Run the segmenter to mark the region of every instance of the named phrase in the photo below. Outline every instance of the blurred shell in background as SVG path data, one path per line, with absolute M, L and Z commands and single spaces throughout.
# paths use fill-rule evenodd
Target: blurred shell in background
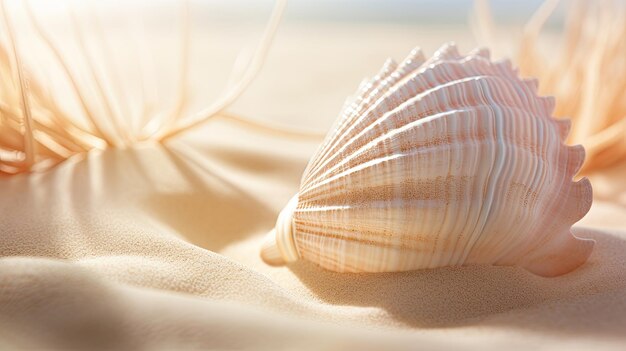
M 537 96 L 537 80 L 521 80 L 508 61 L 491 62 L 487 50 L 477 50 L 465 56 L 459 54 L 454 45 L 445 45 L 428 60 L 416 49 L 400 65 L 388 60 L 378 75 L 362 84 L 356 95 L 347 103 L 336 125 L 305 171 L 298 193 L 279 216 L 275 230 L 271 232 L 262 251 L 265 261 L 277 264 L 302 258 L 338 272 L 389 272 L 462 265 L 516 265 L 542 276 L 555 276 L 567 273 L 585 262 L 592 251 L 594 241 L 573 237 L 569 227 L 588 212 L 593 199 L 589 180 L 571 181 L 584 162 L 584 149 L 580 146 L 568 147 L 564 143 L 570 128 L 569 121 L 552 119 L 555 99 Z

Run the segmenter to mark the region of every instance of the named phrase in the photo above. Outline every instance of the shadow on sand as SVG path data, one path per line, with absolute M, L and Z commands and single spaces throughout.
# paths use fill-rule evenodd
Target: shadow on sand
M 550 328 L 559 333 L 588 333 L 596 335 L 623 335 L 626 322 L 626 298 L 623 294 L 626 284 L 626 272 L 623 268 L 626 261 L 626 241 L 609 233 L 579 228 L 574 231 L 577 236 L 595 239 L 597 243 L 589 262 L 574 272 L 555 278 L 541 278 L 516 267 L 454 267 L 399 273 L 371 274 L 352 274 L 348 278 L 343 274 L 326 271 L 310 263 L 300 261 L 288 266 L 310 290 L 326 303 L 340 305 L 381 307 L 398 320 L 412 327 L 426 328 L 459 327 L 470 325 L 496 325 L 500 327 L 509 327 L 540 329 Z M 602 299 L 594 299 L 590 296 L 606 294 Z M 533 310 L 532 315 L 523 313 L 528 309 Z

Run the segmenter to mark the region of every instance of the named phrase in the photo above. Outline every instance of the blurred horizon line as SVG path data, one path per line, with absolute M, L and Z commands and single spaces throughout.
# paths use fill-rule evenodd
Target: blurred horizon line
M 328 0 L 309 1 L 305 0 L 289 0 L 283 20 L 288 23 L 294 22 L 363 23 L 384 23 L 438 25 L 464 25 L 468 23 L 474 7 L 474 0 L 396 0 L 378 1 L 340 0 L 336 1 Z M 274 4 L 273 0 L 213 0 L 209 1 L 189 0 L 191 7 L 198 11 L 193 11 L 194 19 L 218 21 L 265 21 Z M 152 15 L 172 17 L 172 5 L 182 0 L 145 0 L 73 1 L 62 2 L 45 0 L 30 0 L 31 5 L 38 13 L 53 16 L 64 13 L 67 9 L 66 3 L 79 7 L 84 6 L 93 7 L 104 12 L 114 12 L 138 6 L 150 7 Z M 544 1 L 536 0 L 495 1 L 489 1 L 495 21 L 500 24 L 509 25 L 524 24 Z M 560 6 L 547 24 L 548 26 L 561 25 L 564 18 L 564 6 Z M 14 5 L 20 1 L 14 1 Z

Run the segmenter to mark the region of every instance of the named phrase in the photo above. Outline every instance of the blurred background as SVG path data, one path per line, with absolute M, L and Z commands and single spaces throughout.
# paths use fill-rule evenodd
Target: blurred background
M 310 126 L 324 131 L 336 117 L 346 97 L 354 93 L 361 79 L 375 75 L 388 57 L 401 61 L 413 47 L 421 47 L 427 57 L 447 41 L 455 41 L 461 51 L 469 51 L 478 44 L 472 30 L 472 14 L 474 2 L 470 0 L 426 1 L 395 0 L 389 1 L 312 1 L 296 0 L 288 3 L 282 24 L 264 70 L 235 109 L 247 115 L 255 114 L 254 106 L 261 106 L 260 114 L 287 124 L 294 116 L 305 114 L 311 117 L 305 119 Z M 493 14 L 500 24 L 507 25 L 512 35 L 519 35 L 522 27 L 543 1 L 491 1 Z M 552 26 L 562 25 L 562 8 L 551 21 Z M 284 106 L 275 110 L 261 102 L 269 100 L 279 102 Z
M 469 0 L 425 0 L 359 1 L 355 0 L 321 1 L 292 0 L 288 2 L 279 28 L 264 66 L 256 80 L 229 111 L 252 118 L 325 131 L 335 119 L 346 97 L 353 93 L 363 78 L 374 75 L 388 56 L 400 61 L 413 48 L 419 46 L 429 55 L 445 42 L 454 40 L 462 51 L 469 51 L 479 43 L 473 33 L 472 16 L 474 2 Z M 212 102 L 228 83 L 232 68 L 249 58 L 259 41 L 274 5 L 273 1 L 260 0 L 214 1 L 189 1 L 187 10 L 183 2 L 172 0 L 144 1 L 79 1 L 55 2 L 43 0 L 31 0 L 30 5 L 36 18 L 68 59 L 80 78 L 89 77 L 77 33 L 81 34 L 91 61 L 97 62 L 109 59 L 109 63 L 97 63 L 103 76 L 113 85 L 114 75 L 122 83 L 121 100 L 133 101 L 139 98 L 140 80 L 147 88 L 143 95 L 154 111 L 173 104 L 179 89 L 178 79 L 184 18 L 189 18 L 189 86 L 186 113 L 192 113 Z M 22 1 L 7 1 L 7 12 L 12 18 L 22 46 L 27 46 L 25 60 L 39 78 L 55 86 L 52 90 L 57 94 L 66 90 L 67 86 L 48 65 L 50 55 L 39 41 L 30 37 L 34 34 Z M 542 1 L 490 1 L 492 12 L 498 24 L 510 31 L 501 35 L 516 36 Z M 560 9 L 551 17 L 547 30 L 561 26 L 564 10 Z

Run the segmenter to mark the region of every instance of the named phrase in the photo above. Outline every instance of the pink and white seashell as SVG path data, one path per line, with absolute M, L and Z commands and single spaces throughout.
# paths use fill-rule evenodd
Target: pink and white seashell
M 592 189 L 588 180 L 572 181 L 584 161 L 584 147 L 563 145 L 569 130 L 569 121 L 550 118 L 555 104 L 553 98 L 537 96 L 537 80 L 521 80 L 508 61 L 491 62 L 487 50 L 477 50 L 465 56 L 459 54 L 453 44 L 447 44 L 426 61 L 419 50 L 415 50 L 399 65 L 389 60 L 378 75 L 361 86 L 353 100 L 345 106 L 336 125 L 306 169 L 298 192 L 279 216 L 275 230 L 270 233 L 262 250 L 263 260 L 274 265 L 303 258 L 331 270 L 341 272 L 390 272 L 463 265 L 497 265 L 520 266 L 540 276 L 557 276 L 571 271 L 586 262 L 595 241 L 573 237 L 570 227 L 588 212 L 592 201 Z

